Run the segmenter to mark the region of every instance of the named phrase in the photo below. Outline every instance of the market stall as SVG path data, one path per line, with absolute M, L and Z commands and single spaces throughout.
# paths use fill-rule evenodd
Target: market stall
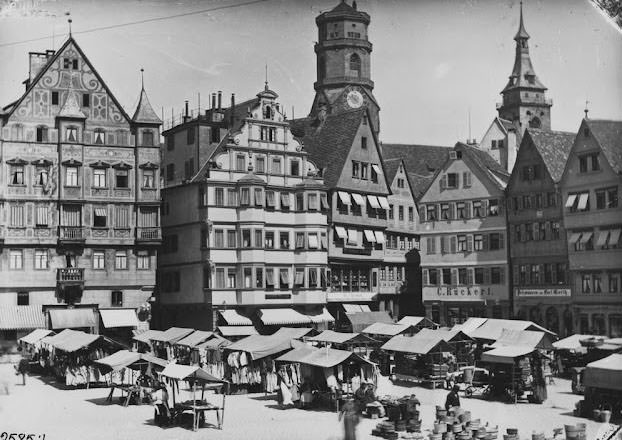
M 501 336 L 504 330 L 522 331 L 527 330 L 547 333 L 551 338 L 556 339 L 557 335 L 549 330 L 530 321 L 502 319 L 495 319 L 489 318 L 474 330 L 470 332 L 466 332 L 469 336 L 484 344 L 491 344 L 497 341 Z
M 249 336 L 253 335 L 257 335 L 258 333 L 255 327 L 251 325 L 240 325 L 236 326 L 218 326 L 216 332 L 221 336 L 233 342 L 238 341 Z
M 175 360 L 175 354 L 173 348 L 174 343 L 186 337 L 196 330 L 188 328 L 171 327 L 160 334 L 156 334 L 149 337 L 153 347 L 153 352 L 157 357 L 164 358 L 170 361 Z
M 135 332 L 135 333 L 132 339 L 133 341 L 133 348 L 140 352 L 154 352 L 153 345 L 151 339 L 152 337 L 161 336 L 164 332 L 160 330 L 154 330 L 150 329 L 140 332 Z
M 612 418 L 614 422 L 619 422 L 622 411 L 622 354 L 613 354 L 605 358 L 590 363 L 586 366 L 584 374 L 585 395 L 585 399 L 580 402 L 579 409 L 580 414 L 586 417 L 595 417 L 597 414 L 601 416 L 601 421 L 610 421 L 607 419 Z
M 279 384 L 284 401 L 290 400 L 294 402 L 300 400 L 307 404 L 315 406 L 329 406 L 338 409 L 340 401 L 353 395 L 363 382 L 370 382 L 377 383 L 377 368 L 375 364 L 352 352 L 325 347 L 319 348 L 303 345 L 284 354 L 276 359 Z M 303 399 L 302 393 L 308 393 Z
M 473 338 L 472 338 L 460 330 L 434 329 L 424 328 L 418 333 L 420 338 L 438 338 L 442 339 L 449 344 L 452 349 L 451 353 L 454 357 L 451 361 L 449 368 L 450 373 L 457 370 L 462 367 L 471 366 L 475 365 L 475 348 L 476 344 Z
M 341 331 L 360 332 L 374 323 L 381 323 L 392 324 L 394 322 L 390 315 L 385 311 L 368 311 L 364 312 L 345 313 L 348 323 L 343 323 L 343 328 L 338 329 Z
M 430 319 L 426 317 L 420 316 L 403 316 L 398 322 L 398 324 L 407 324 L 413 327 L 415 332 L 417 332 L 424 328 L 431 329 L 435 329 L 439 327 L 439 325 Z
M 557 369 L 561 375 L 570 376 L 576 380 L 576 374 L 589 363 L 606 357 L 614 352 L 605 349 L 615 349 L 615 346 L 606 343 L 606 338 L 602 336 L 585 334 L 576 334 L 560 340 L 556 341 L 552 344 L 555 351 Z
M 373 347 L 380 345 L 380 342 L 364 334 L 358 333 L 343 333 L 330 330 L 326 330 L 321 333 L 307 339 L 308 342 L 317 343 L 318 345 L 351 351 L 360 355 L 368 356 Z
M 447 358 L 453 348 L 438 335 L 424 335 L 420 333 L 413 336 L 397 335 L 380 348 L 391 356 L 391 366 L 392 380 L 401 380 L 429 384 L 433 389 L 437 386 L 444 384 L 448 370 Z
M 199 331 L 197 330 L 185 337 L 173 343 L 172 346 L 173 353 L 175 358 L 179 364 L 192 365 L 198 365 L 200 362 L 199 352 L 193 349 L 200 344 L 215 336 L 214 332 L 208 331 Z
M 192 366 L 173 364 L 168 364 L 160 374 L 162 379 L 167 381 L 172 390 L 173 405 L 171 409 L 171 419 L 178 424 L 186 424 L 189 418 L 191 428 L 195 431 L 204 425 L 205 414 L 210 411 L 215 411 L 217 420 L 217 428 L 221 430 L 224 420 L 224 416 L 227 382 L 211 375 L 197 366 Z M 219 402 L 211 401 L 207 398 L 205 391 L 214 391 L 222 396 Z M 187 384 L 187 388 L 180 387 L 180 382 Z M 197 393 L 200 388 L 200 399 Z
M 223 350 L 228 346 L 232 344 L 232 342 L 215 334 L 214 337 L 194 347 L 193 350 L 198 352 L 200 361 L 199 365 L 209 373 L 218 378 L 224 378 L 225 374 L 225 362 L 226 358 Z
M 504 398 L 508 401 L 514 403 L 520 398 L 525 397 L 532 403 L 542 403 L 547 397 L 546 385 L 543 368 L 543 356 L 534 346 L 499 346 L 483 353 L 478 364 L 482 364 L 488 369 L 490 377 L 489 389 L 491 398 Z

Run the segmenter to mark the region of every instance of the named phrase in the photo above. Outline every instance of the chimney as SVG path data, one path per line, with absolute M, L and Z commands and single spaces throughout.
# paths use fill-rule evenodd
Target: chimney
M 230 118 L 230 127 L 228 128 L 233 128 L 234 123 L 235 107 L 235 95 L 233 92 L 231 95 L 231 99 Z
M 29 83 L 33 81 L 33 80 L 40 72 L 44 68 L 47 63 L 49 59 L 54 53 L 53 51 L 49 51 L 45 53 L 29 52 Z M 48 52 L 52 52 L 52 54 L 48 56 Z
M 218 91 L 218 110 L 219 112 L 222 108 L 222 91 Z
M 212 93 L 211 98 L 211 108 L 212 110 L 216 108 L 216 94 L 214 93 Z
M 183 118 L 183 122 L 185 123 L 189 121 L 191 119 L 189 113 L 189 104 L 188 100 L 185 100 L 185 113 Z

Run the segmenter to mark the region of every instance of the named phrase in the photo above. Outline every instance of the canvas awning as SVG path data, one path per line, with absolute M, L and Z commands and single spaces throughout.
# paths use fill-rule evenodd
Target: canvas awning
M 615 229 L 610 231 L 608 243 L 609 246 L 616 246 L 618 243 L 620 239 L 621 231 L 620 229 Z
M 172 344 L 184 338 L 195 331 L 194 329 L 174 327 L 171 327 L 160 335 L 153 335 L 150 339 L 153 341 L 164 342 Z
M 230 345 L 232 342 L 218 335 L 214 335 L 212 338 L 194 347 L 200 350 L 214 350 Z
M 251 335 L 226 347 L 226 350 L 233 351 L 242 351 L 250 354 L 251 358 L 255 360 L 260 359 L 275 354 L 280 353 L 293 348 L 293 339 L 287 336 L 265 335 Z
M 47 328 L 46 323 L 45 316 L 40 305 L 30 305 L 28 306 L 4 306 L 0 307 L 0 330 L 28 330 L 37 328 L 42 329 Z
M 372 164 L 371 166 L 374 171 L 379 175 L 381 175 L 381 170 L 379 166 L 380 165 L 375 164 Z
M 340 239 L 347 239 L 348 235 L 346 230 L 344 227 L 340 226 L 335 226 L 335 231 L 337 235 Z
M 326 323 L 335 321 L 334 317 L 329 313 L 326 307 L 323 307 L 321 313 L 316 315 L 308 315 L 311 320 L 314 324 Z
M 408 324 L 412 326 L 423 325 L 432 328 L 438 325 L 426 317 L 414 316 L 405 316 L 398 321 L 399 324 Z
M 530 321 L 502 319 L 494 319 L 490 318 L 475 330 L 468 335 L 470 336 L 485 341 L 495 342 L 501 336 L 503 329 L 514 330 L 524 330 L 543 331 L 551 335 L 556 336 L 554 333 Z
M 578 242 L 582 234 L 580 233 L 572 233 L 569 239 L 569 244 L 572 245 L 573 245 Z
M 149 343 L 153 337 L 161 337 L 161 335 L 165 332 L 158 330 L 151 330 L 151 329 L 135 335 L 133 337 L 134 340 L 145 343 Z
M 323 368 L 331 368 L 342 363 L 350 358 L 354 358 L 363 363 L 370 363 L 352 352 L 348 351 L 335 349 L 326 347 L 318 349 L 309 349 L 305 347 L 300 347 L 293 350 L 276 359 L 276 361 L 288 362 L 292 362 Z
M 384 232 L 380 231 L 374 231 L 375 239 L 376 237 L 376 242 L 380 244 L 384 244 L 385 243 L 385 239 Z
M 227 337 L 234 337 L 243 336 L 258 335 L 257 331 L 254 326 L 218 326 L 217 330 L 222 336 Z
M 409 330 L 411 326 L 407 324 L 385 323 L 377 322 L 365 328 L 361 333 L 367 334 L 387 336 L 394 336 L 400 334 Z
M 501 346 L 482 353 L 481 358 L 481 362 L 508 364 L 513 364 L 516 359 L 530 354 L 537 350 L 536 348 L 531 346 Z
M 372 195 L 368 195 L 367 198 L 369 202 L 371 207 L 375 209 L 380 209 L 380 205 L 377 197 Z
M 55 333 L 51 330 L 45 329 L 36 329 L 27 335 L 18 340 L 23 343 L 32 345 L 38 342 L 45 337 L 51 335 L 49 334 Z
M 378 196 L 378 200 L 380 205 L 382 208 L 383 209 L 388 210 L 390 207 L 387 197 L 382 196 Z
M 302 338 L 315 330 L 311 328 L 300 328 L 282 327 L 276 331 L 272 336 L 277 337 L 287 338 L 294 339 L 298 339 Z
M 577 198 L 577 194 L 569 194 L 569 195 L 565 204 L 565 208 L 572 208 Z
M 204 342 L 210 338 L 215 334 L 210 331 L 195 331 L 184 338 L 180 339 L 179 341 L 175 342 L 175 345 L 185 346 L 190 347 L 194 347 Z
M 609 390 L 622 390 L 622 354 L 612 354 L 612 355 L 594 362 L 587 364 L 584 374 L 584 378 L 583 382 L 586 387 L 595 388 L 599 388 Z
M 365 200 L 362 195 L 355 193 L 351 194 L 351 195 L 355 202 L 355 203 L 361 207 L 365 206 Z
M 347 230 L 348 234 L 348 243 L 351 244 L 357 244 L 358 242 L 358 234 L 357 230 L 353 229 L 349 229 Z
M 52 329 L 84 328 L 93 328 L 98 327 L 98 320 L 94 310 L 90 308 L 76 308 L 72 309 L 48 309 Z
M 384 311 L 377 312 L 368 312 L 346 313 L 347 318 L 350 322 L 352 327 L 352 332 L 360 332 L 371 325 L 378 322 L 392 324 L 393 321 L 388 312 Z
M 424 355 L 433 352 L 448 352 L 452 351 L 451 346 L 445 341 L 439 337 L 422 337 L 418 335 L 411 336 L 401 335 L 396 335 L 384 344 L 381 348 L 386 351 L 391 351 L 412 354 Z
M 51 335 L 47 336 L 40 339 L 40 343 L 52 346 L 56 343 L 66 338 L 69 338 L 74 331 L 74 330 L 69 329 L 65 329 L 58 333 L 59 334 Z
M 238 326 L 251 326 L 252 324 L 251 319 L 245 316 L 241 315 L 238 311 L 234 310 L 220 310 L 219 313 L 228 325 Z
M 454 342 L 472 342 L 475 340 L 460 330 L 438 329 L 422 328 L 418 334 L 419 337 L 424 338 L 436 338 L 441 339 L 449 343 Z
M 342 203 L 346 205 L 350 205 L 351 203 L 351 201 L 349 193 L 343 191 L 339 191 L 338 194 L 340 199 Z
M 592 237 L 593 236 L 593 232 L 589 231 L 582 233 L 580 240 L 579 239 L 579 243 L 582 245 L 585 245 Z
M 337 332 L 330 330 L 326 330 L 314 337 L 308 338 L 309 341 L 329 343 L 340 344 L 370 343 L 377 342 L 376 340 L 366 335 L 359 333 L 345 333 Z
M 317 348 L 306 344 L 289 351 L 276 359 L 276 361 L 294 363 L 298 363 L 306 357 L 310 353 L 319 349 Z
M 585 210 L 587 206 L 587 204 L 589 200 L 589 193 L 580 193 L 579 198 L 577 206 L 577 210 Z
M 375 243 L 376 241 L 374 231 L 368 230 L 364 230 L 365 237 L 367 241 L 371 243 Z
M 166 360 L 144 353 L 135 352 L 127 350 L 121 350 L 107 357 L 94 361 L 103 375 L 113 371 L 119 371 L 125 368 L 136 369 L 143 365 L 150 363 L 164 368 L 168 363 Z
M 308 324 L 312 322 L 310 317 L 290 308 L 278 308 L 276 309 L 260 309 L 258 315 L 264 325 L 276 325 L 299 324 Z
M 547 350 L 552 350 L 554 347 L 550 339 L 549 334 L 541 331 L 515 330 L 503 329 L 503 330 L 499 338 L 494 342 L 493 347 L 510 346 L 519 346 L 532 347 Z
M 609 230 L 602 230 L 598 232 L 598 237 L 596 241 L 596 246 L 599 247 L 605 246 L 607 244 L 607 240 L 609 236 Z
M 488 318 L 472 317 L 467 319 L 464 323 L 455 325 L 452 328 L 452 330 L 460 330 L 466 334 L 470 336 L 472 332 L 473 332 L 487 321 Z
M 595 335 L 581 334 L 575 334 L 562 339 L 557 341 L 552 344 L 555 349 L 560 350 L 581 350 L 583 346 L 582 347 L 581 341 L 586 339 L 595 338 L 599 337 Z
M 131 327 L 138 327 L 139 322 L 134 309 L 101 309 L 99 310 L 103 325 L 106 328 Z
M 344 303 L 342 306 L 345 312 L 348 313 L 369 312 L 371 311 L 368 305 L 355 304 L 351 304 Z
M 162 376 L 178 380 L 196 380 L 202 382 L 224 384 L 226 381 L 216 378 L 198 366 L 193 366 L 177 364 L 168 364 L 160 374 Z
M 100 339 L 102 336 L 94 334 L 85 333 L 80 331 L 72 331 L 67 337 L 62 339 L 51 344 L 53 346 L 58 350 L 61 350 L 69 353 L 74 352 L 81 349 L 89 346 Z

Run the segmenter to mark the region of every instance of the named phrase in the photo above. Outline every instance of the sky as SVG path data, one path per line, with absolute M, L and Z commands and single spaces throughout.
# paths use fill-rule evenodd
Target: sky
M 242 6 L 119 27 L 114 25 L 244 3 L 250 0 L 15 0 L 33 5 L 26 13 L 22 9 L 0 10 L 0 103 L 3 107 L 19 97 L 28 73 L 28 52 L 60 47 L 68 35 L 67 11 L 71 14 L 75 39 L 128 113 L 132 114 L 140 93 L 140 69 L 145 68 L 145 86 L 154 109 L 166 118 L 180 113 L 187 98 L 194 109 L 201 94 L 201 107 L 205 107 L 209 94 L 222 89 L 227 104 L 233 92 L 238 102 L 253 97 L 263 86 L 267 64 L 270 88 L 276 91 L 289 117 L 307 116 L 313 100 L 316 69 L 313 45 L 317 38 L 315 16 L 334 7 L 340 0 L 266 0 Z M 373 45 L 371 64 L 375 96 L 381 107 L 381 138 L 383 142 L 449 145 L 469 137 L 480 139 L 496 114 L 495 104 L 501 101 L 500 93 L 512 69 L 520 0 L 357 0 L 358 8 L 371 14 L 369 38 Z M 622 33 L 586 0 L 524 0 L 524 16 L 535 72 L 548 89 L 548 98 L 553 99 L 552 124 L 553 130 L 577 131 L 587 102 L 590 117 L 622 120 Z

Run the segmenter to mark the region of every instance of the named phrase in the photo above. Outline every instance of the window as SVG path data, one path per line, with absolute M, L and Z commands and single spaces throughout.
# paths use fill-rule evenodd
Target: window
M 263 288 L 263 268 L 256 268 L 255 271 L 255 287 L 258 288 Z
M 426 239 L 427 249 L 427 254 L 435 254 L 436 252 L 436 237 L 429 237 Z
M 171 163 L 166 166 L 166 177 L 167 181 L 171 181 L 174 180 L 175 176 L 175 164 Z
M 71 127 L 66 127 L 65 134 L 65 140 L 68 142 L 77 142 L 78 134 L 78 132 L 77 127 L 69 126 Z
M 527 265 L 520 265 L 519 268 L 519 284 L 522 285 L 527 285 L 527 276 L 528 272 L 527 269 Z
M 264 201 L 263 192 L 261 188 L 255 188 L 254 191 L 254 202 L 256 206 L 262 206 L 264 205 Z
M 471 184 L 472 176 L 471 172 L 467 171 L 465 172 L 463 172 L 463 186 L 464 188 L 468 188 L 471 187 L 472 183 Z
M 115 269 L 120 270 L 125 270 L 128 268 L 127 265 L 127 253 L 124 251 L 116 251 L 115 254 Z
M 466 206 L 464 202 L 458 202 L 456 205 L 456 213 L 457 219 L 466 219 Z
M 241 246 L 244 248 L 250 248 L 251 246 L 251 230 L 249 229 L 243 229 L 241 232 L 242 242 Z
M 143 130 L 142 133 L 142 145 L 145 146 L 153 146 L 154 144 L 154 135 L 153 131 L 149 130 Z
M 503 273 L 504 269 L 499 267 L 492 267 L 490 270 L 491 284 L 502 284 L 503 282 Z
M 426 220 L 429 221 L 433 221 L 437 220 L 437 206 L 435 205 L 426 205 Z
M 271 289 L 275 288 L 274 269 L 268 268 L 267 268 L 266 271 L 266 288 Z
M 17 305 L 20 306 L 25 306 L 29 305 L 29 292 L 25 291 L 21 291 L 17 292 Z
M 36 128 L 36 141 L 39 142 L 48 142 L 48 128 L 45 126 L 40 126 Z
M 361 163 L 361 178 L 362 180 L 366 180 L 368 179 L 368 175 L 369 165 L 365 163 Z
M 442 204 L 441 205 L 441 219 L 444 220 L 449 220 L 450 218 L 450 205 L 446 203 Z
M 491 233 L 489 236 L 489 249 L 492 250 L 496 250 L 503 249 L 503 240 L 504 238 L 503 233 Z
M 296 211 L 304 211 L 304 195 L 303 193 L 299 193 L 295 195 Z
M 36 227 L 47 227 L 48 225 L 48 206 L 46 205 L 37 205 L 36 208 L 36 216 L 35 223 Z
M 215 188 L 215 205 L 218 206 L 224 206 L 224 188 Z
M 266 231 L 265 233 L 265 237 L 264 244 L 266 249 L 274 249 L 274 232 L 272 231 Z
M 245 267 L 243 268 L 243 272 L 244 288 L 248 289 L 253 287 L 252 267 Z
M 400 221 L 404 221 L 404 206 L 400 205 L 399 207 L 398 205 L 398 220 Z
M 560 238 L 560 222 L 551 222 L 551 237 L 549 237 L 553 240 L 559 240 Z
M 223 268 L 217 268 L 215 272 L 215 287 L 219 289 L 221 289 L 225 288 L 225 269 Z
M 360 174 L 360 163 L 357 161 L 352 161 L 352 177 L 355 178 L 359 178 Z
M 543 196 L 541 193 L 537 193 L 536 195 L 535 193 L 534 207 L 537 209 L 541 209 L 543 204 Z
M 258 248 L 262 248 L 263 244 L 263 234 L 262 230 L 258 229 L 256 231 L 255 229 L 254 247 Z
M 540 266 L 541 265 L 533 264 L 531 266 L 531 276 L 530 274 L 531 284 L 537 285 L 536 284 L 541 284 L 541 279 Z
M 594 273 L 592 277 L 592 281 L 593 291 L 595 293 L 602 293 L 601 278 L 601 274 L 599 273 Z
M 435 286 L 438 285 L 439 278 L 438 275 L 438 271 L 435 269 L 429 269 L 428 272 L 428 283 Z
M 462 285 L 466 285 L 468 283 L 467 276 L 467 269 L 465 268 L 459 268 L 458 271 L 458 284 Z
M 498 216 L 499 214 L 499 201 L 496 199 L 492 199 L 488 201 L 488 211 L 487 215 L 490 216 Z
M 294 283 L 296 287 L 304 287 L 305 270 L 302 268 L 296 268 L 295 274 Z
M 483 249 L 483 235 L 477 234 L 475 235 L 474 236 L 474 250 L 477 251 L 482 251 Z
M 37 166 L 35 172 L 35 186 L 44 186 L 46 185 L 48 181 L 49 171 L 47 167 L 41 167 Z
M 137 256 L 137 269 L 140 270 L 145 270 L 150 269 L 150 256 L 148 251 L 138 251 Z
M 474 283 L 478 285 L 484 284 L 484 269 L 482 268 L 475 268 L 474 271 Z
M 35 249 L 35 269 L 39 270 L 43 270 L 48 269 L 48 251 L 44 249 Z
M 20 165 L 12 165 L 11 168 L 11 179 L 10 183 L 14 185 L 21 185 L 25 184 L 24 179 L 24 167 Z
M 59 105 L 59 92 L 53 90 L 51 98 L 52 104 L 53 105 Z
M 591 153 L 593 154 L 584 155 L 579 157 L 579 173 L 585 173 L 591 171 L 596 171 L 600 170 L 599 160 L 598 153 Z
M 237 155 L 236 156 L 236 165 L 235 170 L 238 171 L 244 172 L 246 168 L 245 165 L 246 160 L 244 155 L 239 154 Z
M 458 251 L 461 252 L 466 252 L 467 250 L 467 236 L 465 235 L 458 235 L 457 241 L 458 245 Z
M 71 166 L 67 166 L 65 169 L 65 186 L 77 187 L 78 185 L 78 167 Z
M 265 158 L 263 157 L 257 157 L 256 160 L 256 170 L 254 170 L 258 173 L 265 173 Z
M 93 170 L 93 187 L 98 188 L 104 188 L 107 186 L 106 183 L 106 169 L 100 168 L 96 168 L 94 169 Z
M 317 210 L 319 209 L 318 202 L 318 197 L 316 193 L 309 193 L 307 202 L 308 204 L 308 209 L 311 210 Z
M 392 204 L 389 205 L 388 216 L 390 220 L 393 220 L 394 218 L 394 205 Z
M 24 215 L 24 205 L 18 204 L 12 204 L 11 207 L 11 214 L 10 225 L 13 227 L 21 227 L 25 226 Z
M 410 206 L 412 207 L 408 207 L 408 221 L 410 222 L 414 222 L 414 207 Z
M 553 192 L 549 192 L 547 195 L 547 205 L 550 207 L 556 207 L 557 205 L 557 198 L 555 193 Z
M 123 305 L 123 292 L 121 291 L 112 291 L 111 294 L 111 306 L 116 307 L 122 307 Z
M 405 180 L 402 178 L 398 178 L 397 181 L 397 187 L 400 188 L 404 188 L 405 184 Z
M 155 188 L 155 171 L 152 169 L 145 169 L 141 172 L 143 173 L 142 186 L 144 188 Z
M 357 53 L 355 53 L 350 56 L 349 62 L 349 66 L 350 74 L 354 76 L 359 77 L 361 72 L 361 60 Z
M 618 289 L 618 286 L 619 274 L 615 273 L 609 273 L 609 284 L 608 289 L 609 293 L 617 293 Z
M 279 158 L 273 158 L 272 161 L 272 171 L 271 169 L 272 174 L 276 174 L 278 175 L 282 174 L 281 161 L 281 159 Z
M 606 194 L 605 190 L 597 190 L 596 193 L 596 209 L 605 209 L 606 205 Z
M 591 288 L 591 275 L 589 274 L 585 274 L 585 273 L 581 275 L 582 294 L 583 293 L 591 293 L 592 289 Z
M 367 137 L 363 136 L 361 138 L 361 148 L 363 149 L 367 149 Z
M 227 206 L 233 207 L 237 207 L 238 205 L 238 193 L 236 189 L 230 188 L 227 191 Z
M 246 206 L 250 204 L 250 188 L 241 188 L 240 195 L 240 205 L 242 205 Z
M 279 237 L 279 245 L 280 249 L 289 249 L 289 236 L 290 236 L 289 232 L 280 232 Z
M 318 282 L 317 269 L 315 268 L 309 268 L 308 275 L 309 273 L 309 287 L 311 288 L 315 288 L 319 287 Z
M 193 127 L 191 127 L 187 129 L 186 134 L 186 143 L 190 145 L 190 144 L 194 144 L 195 140 L 195 128 Z
M 100 208 L 94 207 L 93 210 L 93 227 L 98 227 L 105 228 L 107 225 L 107 215 L 106 208 Z
M 524 209 L 530 209 L 532 208 L 532 204 L 531 202 L 532 200 L 530 195 L 526 194 L 522 196 L 522 205 Z
M 458 174 L 456 173 L 447 173 L 446 178 L 446 186 L 449 190 L 450 189 L 458 188 Z
M 478 218 L 482 217 L 483 212 L 482 207 L 482 202 L 480 201 L 474 201 L 472 202 L 473 210 L 473 216 L 474 218 Z
M 104 251 L 93 251 L 93 269 L 99 269 L 97 270 L 105 269 L 105 255 Z
M 290 160 L 290 175 L 295 176 L 299 176 L 300 174 L 300 162 L 297 160 Z
M 371 167 L 371 179 L 372 183 L 378 183 L 379 166 L 375 164 L 372 164 Z
M 224 248 L 224 230 L 220 229 L 215 229 L 214 232 L 214 247 L 217 248 Z
M 236 231 L 234 230 L 228 230 L 227 233 L 227 247 L 230 248 L 235 248 L 236 246 Z
M 618 206 L 618 189 L 617 187 L 607 188 L 607 207 L 610 208 L 617 208 Z
M 279 274 L 280 288 L 283 289 L 287 289 L 289 286 L 289 269 L 283 268 L 279 270 Z
M 275 208 L 276 204 L 275 197 L 275 192 L 271 190 L 266 190 L 265 197 L 266 195 L 266 207 L 269 208 Z
M 227 288 L 236 288 L 236 271 L 234 268 L 231 268 L 227 269 Z

